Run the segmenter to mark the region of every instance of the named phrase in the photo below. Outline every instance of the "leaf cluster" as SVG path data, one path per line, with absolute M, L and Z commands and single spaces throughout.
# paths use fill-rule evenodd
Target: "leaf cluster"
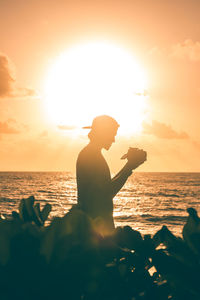
M 91 300 L 160 300 L 170 299 L 175 300 L 196 300 L 200 298 L 200 221 L 196 211 L 192 208 L 188 209 L 189 216 L 183 228 L 183 237 L 177 237 L 164 225 L 154 236 L 146 235 L 142 236 L 139 231 L 134 230 L 128 226 L 116 228 L 112 236 L 103 236 L 96 231 L 93 221 L 83 212 L 77 208 L 71 210 L 62 218 L 56 217 L 45 227 L 45 223 L 52 208 L 48 203 L 41 209 L 39 204 L 32 195 L 31 197 L 21 200 L 18 212 L 13 212 L 9 219 L 0 218 L 0 281 L 1 299 L 50 299 Z

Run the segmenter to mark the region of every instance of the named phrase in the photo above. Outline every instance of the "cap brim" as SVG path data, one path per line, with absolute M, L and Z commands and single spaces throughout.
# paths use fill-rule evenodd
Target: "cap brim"
M 82 127 L 82 129 L 91 129 L 93 127 L 91 126 L 86 126 Z

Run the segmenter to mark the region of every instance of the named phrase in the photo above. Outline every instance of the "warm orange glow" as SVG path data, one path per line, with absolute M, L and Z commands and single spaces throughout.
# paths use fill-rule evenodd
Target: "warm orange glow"
M 95 42 L 73 47 L 58 57 L 48 72 L 45 85 L 45 107 L 50 119 L 57 125 L 66 125 L 80 127 L 91 122 L 94 116 L 101 114 L 108 114 L 116 118 L 121 125 L 120 129 L 122 134 L 133 133 L 138 133 L 141 129 L 141 125 L 145 118 L 145 112 L 147 108 L 146 97 L 143 92 L 147 87 L 146 77 L 142 68 L 134 57 L 129 53 L 118 46 L 102 42 Z

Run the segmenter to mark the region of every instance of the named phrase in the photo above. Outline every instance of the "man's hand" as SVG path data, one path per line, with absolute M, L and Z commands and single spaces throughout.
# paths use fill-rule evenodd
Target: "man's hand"
M 121 159 L 123 159 L 127 158 L 128 161 L 127 164 L 132 170 L 135 169 L 142 164 L 147 160 L 147 155 L 146 151 L 145 151 L 141 149 L 136 148 L 132 148 L 130 147 L 128 151 Z

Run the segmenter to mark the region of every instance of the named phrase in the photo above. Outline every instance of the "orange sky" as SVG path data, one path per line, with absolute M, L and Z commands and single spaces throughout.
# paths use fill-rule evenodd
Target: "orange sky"
M 143 130 L 141 134 L 127 137 L 118 137 L 109 152 L 105 154 L 113 173 L 123 164 L 119 159 L 129 146 L 138 146 L 148 151 L 148 161 L 137 171 L 200 171 L 200 121 L 199 117 L 200 109 L 200 40 L 199 36 L 200 20 L 200 2 L 195 0 L 187 1 L 182 0 L 166 1 L 150 0 L 142 1 L 113 1 L 109 0 L 103 1 L 71 1 L 7 0 L 0 2 L 0 117 L 0 170 L 5 171 L 46 171 L 74 171 L 77 154 L 87 142 L 87 134 L 84 130 L 79 136 L 73 136 L 49 121 L 44 110 L 44 101 L 42 92 L 47 71 L 59 55 L 75 44 L 82 44 L 86 42 L 102 40 L 118 45 L 134 55 L 144 68 L 148 76 L 148 117 L 143 125 Z

